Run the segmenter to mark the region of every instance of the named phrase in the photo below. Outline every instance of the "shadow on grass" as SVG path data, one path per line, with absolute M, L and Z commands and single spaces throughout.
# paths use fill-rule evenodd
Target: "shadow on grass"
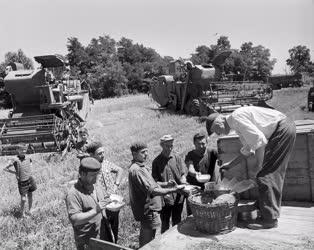
M 0 215 L 3 216 L 11 216 L 17 218 L 22 218 L 22 215 L 20 211 L 20 207 L 19 205 L 15 205 L 15 206 L 8 208 L 6 208 L 2 209 L 2 213 Z

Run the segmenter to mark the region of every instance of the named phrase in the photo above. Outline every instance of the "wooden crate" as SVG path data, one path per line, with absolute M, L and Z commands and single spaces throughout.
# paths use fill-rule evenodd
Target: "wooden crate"
M 289 162 L 286 174 L 283 190 L 283 200 L 293 201 L 314 201 L 314 120 L 300 120 L 295 121 L 297 130 L 296 142 L 291 156 Z M 237 135 L 235 133 L 219 138 L 217 142 L 218 150 L 218 157 L 223 163 L 231 160 L 239 153 L 242 146 L 240 141 Z M 240 180 L 245 179 L 252 175 L 252 172 L 250 171 L 256 162 L 254 155 L 246 160 L 241 162 L 239 165 L 227 172 L 226 177 L 227 179 L 231 179 L 235 177 Z M 256 189 L 252 189 L 242 194 L 244 199 L 256 199 L 258 194 Z

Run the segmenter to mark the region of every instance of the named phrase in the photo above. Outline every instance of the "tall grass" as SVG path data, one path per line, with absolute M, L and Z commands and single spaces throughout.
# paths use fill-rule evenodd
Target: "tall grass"
M 66 183 L 77 178 L 78 161 L 74 152 L 70 152 L 62 162 L 58 154 L 36 154 L 29 156 L 34 160 L 33 169 L 34 176 L 37 181 L 38 187 L 34 194 L 34 212 L 31 218 L 19 218 L 18 213 L 20 198 L 15 177 L 1 170 L 0 174 L 0 249 L 75 249 L 73 231 L 68 219 L 64 200 L 65 194 L 69 187 Z M 204 129 L 204 125 L 198 123 L 195 118 L 183 115 L 171 114 L 158 109 L 151 99 L 144 95 L 137 95 L 96 101 L 91 112 L 86 125 L 89 129 L 91 139 L 103 141 L 107 159 L 117 164 L 125 169 L 125 178 L 131 157 L 129 147 L 131 143 L 141 139 L 148 144 L 150 157 L 148 163 L 149 167 L 152 161 L 160 151 L 159 138 L 165 134 L 172 134 L 175 138 L 174 149 L 182 158 L 193 147 L 192 140 L 193 134 Z M 269 103 L 293 118 L 296 113 L 299 120 L 307 116 L 314 118 L 312 113 L 303 112 L 299 107 L 305 104 L 307 90 L 290 89 L 282 91 L 275 91 L 274 98 Z M 128 187 L 126 180 L 122 183 L 120 191 L 127 201 L 127 206 L 121 210 L 120 215 L 119 243 L 126 246 L 137 245 L 139 231 L 138 224 L 134 221 L 132 213 L 128 203 Z M 2 169 L 11 157 L 0 157 L 0 165 Z M 213 137 L 209 142 L 215 148 L 217 138 Z
M 37 182 L 38 189 L 34 193 L 34 212 L 31 218 L 18 218 L 18 212 L 20 200 L 15 177 L 3 171 L 0 171 L 0 190 L 1 194 L 0 205 L 0 249 L 74 249 L 73 231 L 67 216 L 64 200 L 65 194 L 68 188 L 67 183 L 72 180 L 77 178 L 78 161 L 74 152 L 67 155 L 65 160 L 61 161 L 58 154 L 36 154 L 28 156 L 34 160 L 33 169 L 34 176 Z M 175 151 L 182 156 L 193 146 L 192 141 L 193 134 L 203 128 L 193 117 L 173 115 L 157 109 L 154 103 L 146 95 L 133 96 L 96 101 L 93 107 L 86 125 L 89 129 L 91 139 L 103 141 L 105 147 L 106 157 L 125 169 L 125 179 L 120 191 L 128 203 L 128 190 L 126 181 L 127 171 L 131 158 L 129 147 L 131 143 L 141 139 L 148 144 L 150 157 L 148 165 L 151 165 L 152 160 L 160 152 L 159 139 L 163 134 L 172 134 L 175 139 Z M 138 224 L 134 220 L 128 204 L 120 213 L 120 244 L 127 246 L 137 244 L 138 236 Z M 5 166 L 11 157 L 0 157 L 1 169 Z

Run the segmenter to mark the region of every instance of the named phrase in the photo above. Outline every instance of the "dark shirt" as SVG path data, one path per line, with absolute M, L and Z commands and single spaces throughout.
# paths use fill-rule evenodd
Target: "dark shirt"
M 162 207 L 162 200 L 160 196 L 152 196 L 151 194 L 154 189 L 160 187 L 153 178 L 149 172 L 149 171 L 145 165 L 137 162 L 133 162 L 129 169 L 128 179 L 129 185 L 129 191 L 130 203 L 133 214 L 136 221 L 142 221 L 145 215 L 152 211 L 161 211 Z
M 192 162 L 194 166 L 195 171 L 200 172 L 203 174 L 210 174 L 211 176 L 211 181 L 213 181 L 215 177 L 214 178 L 215 163 L 216 165 L 217 156 L 217 152 L 216 150 L 207 148 L 204 154 L 200 155 L 195 152 L 195 150 L 189 151 L 185 158 L 185 163 L 188 164 L 188 162 Z M 203 188 L 204 188 L 204 184 L 197 181 L 196 178 L 188 174 L 187 177 L 187 182 L 190 184 L 199 186 Z
M 68 214 L 74 230 L 74 235 L 77 245 L 81 245 L 88 244 L 89 238 L 105 238 L 105 236 L 100 235 L 101 231 L 100 229 L 101 225 L 101 221 L 103 217 L 103 213 L 99 213 L 84 224 L 80 225 L 74 225 L 73 221 L 71 221 L 71 216 L 77 213 L 86 212 L 95 209 L 98 201 L 105 202 L 105 200 L 109 198 L 109 196 L 103 192 L 102 188 L 94 186 L 95 192 L 86 190 L 82 184 L 80 180 L 69 190 L 69 191 L 66 197 L 66 202 Z
M 180 180 L 183 175 L 187 174 L 187 170 L 185 166 L 183 164 L 181 158 L 176 155 L 172 154 L 168 157 L 166 157 L 162 154 L 160 154 L 153 160 L 152 167 L 152 175 L 156 182 L 167 182 L 170 180 L 174 180 L 177 184 L 181 184 L 181 180 Z M 176 193 L 172 193 L 165 196 L 164 197 L 165 204 L 170 205 L 181 203 L 185 200 L 183 196 Z

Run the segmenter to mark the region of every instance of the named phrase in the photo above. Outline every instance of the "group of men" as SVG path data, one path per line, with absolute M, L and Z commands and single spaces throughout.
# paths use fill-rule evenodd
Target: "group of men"
M 207 135 L 202 132 L 194 135 L 193 140 L 195 148 L 186 155 L 184 161 L 177 155 L 173 153 L 173 146 L 174 138 L 170 135 L 165 135 L 160 138 L 161 153 L 153 160 L 151 171 L 147 165 L 148 153 L 148 146 L 143 142 L 136 142 L 131 145 L 132 161 L 128 171 L 129 196 L 131 207 L 135 220 L 140 222 L 140 229 L 139 242 L 141 247 L 154 239 L 156 232 L 160 227 L 162 234 L 170 227 L 170 218 L 173 226 L 180 222 L 185 198 L 189 195 L 181 188 L 186 184 L 196 185 L 203 189 L 204 185 L 197 181 L 199 173 L 211 175 L 211 181 L 215 180 L 215 165 L 217 158 L 217 152 L 207 146 L 207 137 L 213 133 L 219 135 L 228 134 L 232 129 L 237 133 L 243 146 L 237 157 L 221 166 L 218 172 L 223 173 L 236 166 L 243 160 L 254 154 L 257 160 L 254 178 L 257 184 L 259 195 L 257 206 L 261 212 L 261 217 L 246 226 L 252 229 L 264 229 L 277 227 L 280 210 L 283 184 L 286 170 L 293 147 L 296 135 L 295 124 L 284 115 L 276 110 L 252 106 L 239 108 L 230 115 L 223 115 L 216 113 L 209 115 L 206 120 Z M 87 145 L 86 152 L 89 156 L 83 158 L 80 162 L 78 183 L 70 190 L 67 199 L 67 204 L 69 216 L 74 228 L 76 242 L 79 249 L 86 249 L 89 238 L 94 237 L 116 242 L 118 235 L 118 215 L 114 215 L 104 209 L 110 201 L 109 194 L 116 191 L 110 189 L 118 185 L 122 175 L 119 168 L 110 168 L 108 162 L 104 165 L 104 147 L 94 147 Z M 100 178 L 105 172 L 117 174 L 114 179 Z M 95 184 L 97 180 L 102 188 L 98 191 Z M 187 205 L 187 214 L 191 213 Z
M 160 140 L 161 152 L 154 160 L 152 166 L 152 173 L 146 164 L 148 153 L 146 144 L 139 142 L 131 145 L 132 161 L 129 171 L 129 191 L 130 203 L 135 220 L 140 221 L 141 227 L 139 240 L 141 247 L 155 237 L 156 230 L 161 227 L 161 234 L 170 228 L 170 219 L 173 225 L 180 223 L 185 198 L 189 195 L 177 185 L 190 183 L 203 189 L 203 184 L 197 181 L 196 175 L 201 173 L 213 175 L 217 155 L 216 151 L 207 148 L 207 135 L 204 131 L 193 136 L 195 148 L 187 154 L 185 162 L 177 155 L 173 153 L 173 146 L 174 138 L 170 135 L 163 135 Z M 74 229 L 76 244 L 78 249 L 86 249 L 90 238 L 99 238 L 114 242 L 118 241 L 119 212 L 113 212 L 105 208 L 111 202 L 110 195 L 116 193 L 123 175 L 123 169 L 105 159 L 105 150 L 100 142 L 88 142 L 88 131 L 83 127 L 79 132 L 81 140 L 76 147 L 80 161 L 78 182 L 69 190 L 66 200 L 69 217 Z M 101 230 L 102 226 L 107 230 Z
M 213 181 L 214 177 L 214 170 L 217 157 L 217 152 L 213 149 L 207 148 L 207 134 L 204 132 L 194 134 L 193 140 L 195 148 L 186 155 L 184 162 L 177 154 L 173 153 L 173 148 L 174 138 L 170 135 L 165 135 L 160 138 L 161 153 L 153 160 L 151 172 L 149 167 L 145 165 L 148 155 L 148 149 L 146 144 L 142 142 L 135 143 L 131 146 L 131 150 L 133 159 L 130 167 L 128 176 L 130 203 L 134 216 L 135 220 L 139 221 L 141 225 L 139 241 L 141 247 L 154 238 L 158 228 L 161 228 L 161 234 L 170 228 L 170 220 L 173 226 L 180 223 L 185 199 L 189 194 L 189 192 L 184 192 L 182 184 L 192 184 L 204 188 L 203 183 L 197 181 L 196 175 L 201 174 L 210 174 Z M 190 214 L 189 209 L 187 204 L 188 215 Z

